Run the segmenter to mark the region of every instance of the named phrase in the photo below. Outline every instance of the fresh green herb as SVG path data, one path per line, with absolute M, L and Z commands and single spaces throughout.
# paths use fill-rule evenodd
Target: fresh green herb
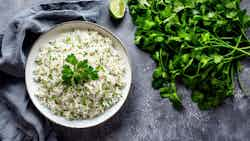
M 98 75 L 98 71 L 93 68 L 93 67 L 89 65 L 87 60 L 79 61 L 77 59 L 75 55 L 73 54 L 69 54 L 65 60 L 68 63 L 63 66 L 62 75 L 62 79 L 64 83 L 64 84 L 71 85 L 82 83 L 86 82 L 90 80 L 96 80 L 99 78 Z
M 223 103 L 224 99 L 233 95 L 235 76 L 239 70 L 241 60 L 250 55 L 250 44 L 245 33 L 250 24 L 250 19 L 245 10 L 240 10 L 240 0 L 130 0 L 128 2 L 130 13 L 137 28 L 135 35 L 135 44 L 140 48 L 150 54 L 157 64 L 157 68 L 154 71 L 152 84 L 154 88 L 159 89 L 161 97 L 169 99 L 177 109 L 182 107 L 181 98 L 177 95 L 176 84 L 176 80 L 181 80 L 186 86 L 192 90 L 192 100 L 197 103 L 200 109 L 209 109 L 214 108 Z

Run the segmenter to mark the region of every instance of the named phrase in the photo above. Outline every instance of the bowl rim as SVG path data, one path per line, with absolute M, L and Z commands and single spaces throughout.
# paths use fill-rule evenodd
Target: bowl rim
M 32 103 L 41 114 L 45 117 L 51 121 L 56 124 L 61 125 L 65 127 L 74 128 L 88 128 L 97 126 L 105 122 L 110 119 L 118 113 L 125 103 L 127 99 L 129 94 L 131 93 L 131 89 L 133 78 L 133 71 L 131 59 L 130 59 L 131 57 L 127 48 L 121 40 L 113 33 L 108 29 L 103 26 L 97 24 L 89 21 L 73 20 L 75 21 L 69 21 L 60 23 L 55 25 L 45 32 L 40 35 L 31 46 L 31 47 L 28 54 L 26 58 L 25 67 L 25 87 L 30 99 L 32 102 Z M 115 112 L 103 120 L 94 124 L 89 125 L 85 126 L 76 126 L 65 124 L 62 123 L 54 119 L 47 116 L 40 110 L 39 105 L 38 107 L 36 103 L 31 96 L 31 95 L 28 88 L 29 87 L 27 84 L 27 71 L 26 71 L 28 66 L 27 63 L 30 57 L 30 53 L 34 46 L 35 45 L 40 41 L 40 39 L 47 35 L 50 32 L 60 27 L 67 25 L 71 25 L 74 24 L 88 24 L 100 29 L 109 34 L 119 43 L 124 50 L 124 54 L 125 53 L 127 57 L 128 65 L 130 68 L 130 81 L 128 85 L 128 91 L 124 98 L 124 99 L 121 104 L 121 106 L 119 106 Z M 62 117 L 63 116 L 59 116 L 52 113 L 54 115 L 60 117 Z M 106 112 L 105 110 L 102 114 Z M 110 107 L 110 108 L 114 106 L 114 105 Z M 92 119 L 87 119 L 90 120 Z

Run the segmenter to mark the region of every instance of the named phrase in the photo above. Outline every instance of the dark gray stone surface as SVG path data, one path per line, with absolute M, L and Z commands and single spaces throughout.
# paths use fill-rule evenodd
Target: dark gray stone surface
M 189 90 L 180 85 L 178 91 L 182 95 L 185 108 L 185 110 L 181 112 L 174 110 L 167 99 L 161 99 L 157 91 L 153 90 L 151 87 L 151 75 L 154 68 L 154 63 L 147 54 L 139 50 L 133 45 L 133 41 L 135 28 L 131 22 L 131 19 L 127 11 L 126 16 L 120 24 L 114 24 L 110 19 L 108 15 L 108 6 L 103 11 L 103 16 L 99 23 L 110 29 L 112 31 L 125 43 L 129 51 L 133 66 L 133 87 L 129 96 L 125 104 L 119 112 L 111 119 L 99 126 L 87 129 L 73 129 L 62 127 L 58 125 L 54 125 L 60 141 L 250 141 L 250 98 L 243 95 L 239 89 L 235 90 L 235 99 L 227 99 L 226 103 L 217 109 L 210 111 L 200 111 L 195 104 L 191 102 Z M 50 1 L 64 1 L 62 0 L 0 0 L 0 33 L 2 32 L 10 19 L 19 11 L 34 4 L 43 3 Z M 243 87 L 250 90 L 250 68 L 249 61 L 245 61 L 245 66 L 240 77 Z M 250 0 L 242 0 L 242 8 L 246 8 L 250 10 Z

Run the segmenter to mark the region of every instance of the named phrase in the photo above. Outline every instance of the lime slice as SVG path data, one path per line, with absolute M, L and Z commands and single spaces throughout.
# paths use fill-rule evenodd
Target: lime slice
M 126 4 L 125 0 L 110 0 L 109 6 L 109 10 L 111 14 L 111 16 L 115 18 L 116 19 L 120 19 L 124 17 L 125 12 Z

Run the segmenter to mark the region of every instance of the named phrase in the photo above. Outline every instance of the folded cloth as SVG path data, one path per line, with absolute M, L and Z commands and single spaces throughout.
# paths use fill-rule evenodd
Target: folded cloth
M 0 140 L 3 141 L 39 141 L 52 141 L 56 140 L 54 133 L 51 129 L 48 121 L 44 117 L 40 115 L 29 101 L 25 87 L 24 80 L 24 71 L 26 58 L 31 46 L 40 34 L 47 31 L 56 24 L 67 21 L 76 20 L 86 20 L 94 22 L 99 18 L 102 4 L 101 0 L 85 0 L 83 1 L 77 1 L 43 4 L 27 9 L 23 11 L 13 18 L 3 35 L 0 35 L 0 111 Z

